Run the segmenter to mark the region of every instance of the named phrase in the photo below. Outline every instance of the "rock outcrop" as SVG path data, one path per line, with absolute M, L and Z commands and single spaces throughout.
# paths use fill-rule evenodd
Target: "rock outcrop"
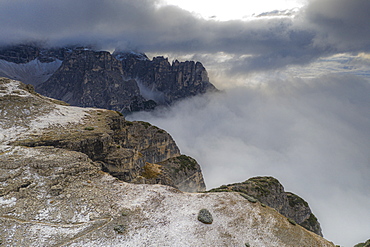
M 370 239 L 368 240 L 364 243 L 360 243 L 355 245 L 354 247 L 370 247 Z
M 263 206 L 259 203 L 250 203 L 237 193 L 184 193 L 171 187 L 161 185 L 131 184 L 123 182 L 100 170 L 100 164 L 89 159 L 87 155 L 78 152 L 52 147 L 28 147 L 1 145 L 0 151 L 0 242 L 5 246 L 139 246 L 242 246 L 248 245 L 258 247 L 270 246 L 275 247 L 307 246 L 324 247 L 334 247 L 334 245 L 321 237 L 297 225 L 292 225 L 280 214 L 271 208 Z M 212 224 L 204 224 L 197 219 L 201 209 L 207 209 L 212 216 Z
M 34 92 L 31 87 L 18 82 L 2 78 L 0 86 L 0 116 L 2 120 L 0 126 L 1 133 L 0 138 L 12 145 L 18 145 L 31 147 L 44 146 L 51 146 L 80 152 L 85 154 L 94 161 L 99 163 L 103 170 L 108 172 L 120 179 L 127 182 L 156 183 L 166 184 L 185 191 L 190 192 L 205 190 L 205 185 L 199 164 L 191 158 L 182 159 L 187 156 L 181 155 L 180 151 L 171 136 L 165 131 L 145 122 L 134 122 L 126 121 L 124 117 L 115 111 L 89 108 L 85 109 L 76 107 L 72 107 L 56 104 L 54 100 L 44 97 Z M 145 178 L 146 163 L 159 164 L 162 168 L 156 177 Z M 185 168 L 181 167 L 174 161 L 180 160 Z
M 262 203 L 275 209 L 280 213 L 305 228 L 321 236 L 322 236 L 322 231 L 319 223 L 306 201 L 300 197 L 290 192 L 285 192 L 284 188 L 278 180 L 272 177 L 256 177 L 246 180 L 245 182 L 226 185 L 210 190 L 210 192 L 226 192 L 233 191 L 243 193 L 257 199 Z
M 156 57 L 150 61 L 145 54 L 129 52 L 115 52 L 113 55 L 106 51 L 98 51 L 85 47 L 42 48 L 34 45 L 20 45 L 0 48 L 0 75 L 34 85 L 37 92 L 56 99 L 65 101 L 72 105 L 86 107 L 95 107 L 115 110 L 126 113 L 143 110 L 151 110 L 158 105 L 168 105 L 177 100 L 204 93 L 217 89 L 210 83 L 206 70 L 201 63 L 191 61 L 181 62 L 175 61 L 171 64 L 164 57 Z
M 215 87 L 209 82 L 208 73 L 201 63 L 192 61 L 180 62 L 177 59 L 170 64 L 167 58 L 162 56 L 154 57 L 152 61 L 148 59 L 145 54 L 139 53 L 116 52 L 112 55 L 122 62 L 122 67 L 126 78 L 135 78 L 138 82 L 144 93 L 147 92 L 147 97 L 151 98 L 157 102 L 161 103 L 170 104 L 176 100 L 204 93 L 210 90 L 215 90 Z

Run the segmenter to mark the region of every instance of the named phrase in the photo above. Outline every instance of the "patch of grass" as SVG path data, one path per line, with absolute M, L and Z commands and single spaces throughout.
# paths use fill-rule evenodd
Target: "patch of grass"
M 91 131 L 95 129 L 94 127 L 88 126 L 90 127 L 85 127 L 84 130 L 86 130 Z
M 294 193 L 288 192 L 290 193 L 287 193 L 289 204 L 291 207 L 295 207 L 297 205 L 304 205 L 305 207 L 309 207 L 308 203 L 303 199 L 297 195 L 294 194 Z
M 176 158 L 180 165 L 180 169 L 184 170 L 188 169 L 195 170 L 196 168 L 197 163 L 196 160 L 188 156 L 184 155 L 181 155 L 177 157 Z
M 215 188 L 217 189 L 212 189 L 208 191 L 204 192 L 206 193 L 219 192 L 229 192 L 231 191 L 227 189 L 223 189 Z
M 161 166 L 157 164 L 154 164 L 146 162 L 146 164 L 143 168 L 143 171 L 141 175 L 145 178 L 149 179 L 156 178 L 162 173 Z
M 138 121 L 138 123 L 139 123 L 145 127 L 147 129 L 152 126 L 149 122 L 142 121 Z
M 123 116 L 123 114 L 121 112 L 117 111 L 115 111 L 119 116 Z
M 130 121 L 125 121 L 125 125 L 128 126 L 132 126 L 134 123 Z
M 292 224 L 292 225 L 296 225 L 297 224 L 293 219 L 289 218 L 287 218 L 288 222 Z
M 246 199 L 250 202 L 252 203 L 256 203 L 258 200 L 253 197 L 243 193 L 239 193 L 242 197 Z

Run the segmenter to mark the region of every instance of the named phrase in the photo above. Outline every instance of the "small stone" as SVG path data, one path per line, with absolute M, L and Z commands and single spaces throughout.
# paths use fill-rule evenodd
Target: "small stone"
M 118 233 L 123 233 L 125 230 L 125 226 L 121 225 L 118 225 L 114 227 L 114 230 Z
M 210 210 L 205 209 L 201 209 L 198 214 L 198 220 L 203 223 L 206 224 L 212 224 L 213 220 L 213 218 L 210 212 L 208 211 Z

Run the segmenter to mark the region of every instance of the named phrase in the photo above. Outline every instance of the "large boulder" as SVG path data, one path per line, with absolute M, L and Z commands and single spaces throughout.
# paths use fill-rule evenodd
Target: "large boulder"
M 226 192 L 231 191 L 243 193 L 257 199 L 262 203 L 275 209 L 280 213 L 305 228 L 321 236 L 322 236 L 322 231 L 319 223 L 306 201 L 297 195 L 290 192 L 285 192 L 283 185 L 276 179 L 272 177 L 253 177 L 241 183 L 237 183 L 226 185 L 210 190 L 210 192 Z

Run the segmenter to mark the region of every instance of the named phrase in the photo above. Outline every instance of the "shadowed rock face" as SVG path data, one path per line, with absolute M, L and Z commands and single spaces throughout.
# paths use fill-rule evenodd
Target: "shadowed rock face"
M 156 105 L 154 102 L 150 103 L 141 96 L 139 88 L 135 80 L 123 80 L 121 67 L 119 61 L 112 57 L 110 53 L 102 51 L 98 52 L 90 50 L 73 50 L 69 56 L 65 58 L 60 68 L 45 82 L 36 87 L 36 91 L 46 96 L 62 100 L 76 106 L 105 108 L 125 112 L 133 111 L 135 107 L 141 110 L 146 110 L 152 108 Z M 142 106 L 140 109 L 140 103 Z
M 126 182 L 145 183 L 159 183 L 169 185 L 187 192 L 193 192 L 206 189 L 199 164 L 191 158 L 183 159 L 179 149 L 171 136 L 165 131 L 146 122 L 127 122 L 124 117 L 114 111 L 109 110 L 63 106 L 56 104 L 50 99 L 42 96 L 32 91 L 32 87 L 28 87 L 21 83 L 2 78 L 0 86 L 1 91 L 0 96 L 0 116 L 2 120 L 0 124 L 0 139 L 4 139 L 13 145 L 18 145 L 31 147 L 44 146 L 51 146 L 80 152 L 85 154 L 94 161 L 98 162 L 103 170 Z M 163 162 L 157 176 L 145 177 L 145 164 L 150 163 L 154 164 Z M 187 168 L 177 172 L 178 163 L 172 162 L 178 158 L 182 161 L 182 165 Z M 11 137 L 6 133 L 12 133 L 13 129 L 15 134 Z
M 161 56 L 152 58 L 154 60 L 150 60 L 143 54 L 115 52 L 113 55 L 122 62 L 122 66 L 124 74 L 127 78 L 136 78 L 142 87 L 152 92 L 152 96 L 162 103 L 170 104 L 176 100 L 204 93 L 208 91 L 213 91 L 217 89 L 209 82 L 208 73 L 201 63 L 192 61 L 180 62 L 176 60 L 170 64 L 167 59 Z
M 216 90 L 214 86 L 210 83 L 205 69 L 201 63 L 192 61 L 180 62 L 176 61 L 171 64 L 164 57 L 157 57 L 150 61 L 145 55 L 131 52 L 115 52 L 113 55 L 105 51 L 97 51 L 84 47 L 43 48 L 31 45 L 21 45 L 17 46 L 5 47 L 0 49 L 0 76 L 5 76 L 9 78 L 24 81 L 34 85 L 37 92 L 56 99 L 65 101 L 71 105 L 87 107 L 97 107 L 120 111 L 124 113 L 145 110 L 151 110 L 158 105 L 168 105 L 177 100 Z
M 210 192 L 233 191 L 244 193 L 258 199 L 262 203 L 275 209 L 283 215 L 293 220 L 305 228 L 321 236 L 322 236 L 322 231 L 319 222 L 312 212 L 307 202 L 300 197 L 290 192 L 285 192 L 284 188 L 278 180 L 272 177 L 255 177 L 249 179 L 244 182 L 227 185 L 224 185 L 218 188 L 210 190 Z

